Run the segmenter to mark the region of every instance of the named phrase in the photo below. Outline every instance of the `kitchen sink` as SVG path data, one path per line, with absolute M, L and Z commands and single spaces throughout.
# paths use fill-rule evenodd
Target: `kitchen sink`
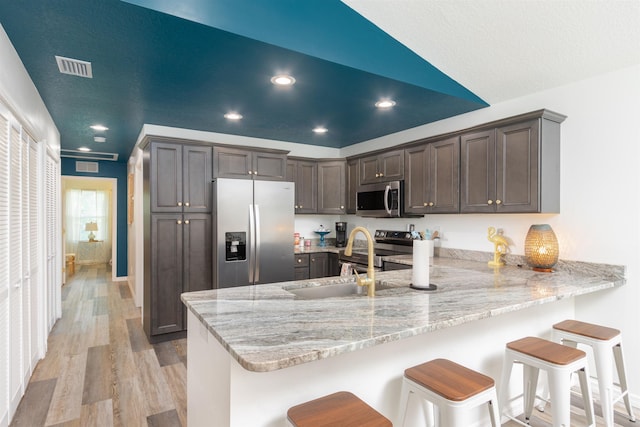
M 367 295 L 367 288 L 359 286 L 355 283 L 341 283 L 339 284 L 334 284 L 319 286 L 308 287 L 292 289 L 287 289 L 288 292 L 293 293 L 297 298 L 295 299 L 317 299 L 341 297 L 356 295 Z M 376 291 L 386 289 L 389 287 L 376 284 Z

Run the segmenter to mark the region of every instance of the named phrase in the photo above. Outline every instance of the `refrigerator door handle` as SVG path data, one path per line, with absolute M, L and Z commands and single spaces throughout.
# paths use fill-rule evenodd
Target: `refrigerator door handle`
M 254 273 L 256 262 L 256 254 L 254 242 L 255 242 L 256 230 L 255 224 L 254 209 L 254 205 L 249 203 L 249 236 L 248 240 L 249 252 L 248 280 L 250 285 L 254 284 Z
M 261 231 L 260 210 L 259 205 L 255 205 L 255 258 L 254 256 L 255 264 L 255 270 L 254 283 L 258 285 L 260 278 L 260 261 L 261 239 Z

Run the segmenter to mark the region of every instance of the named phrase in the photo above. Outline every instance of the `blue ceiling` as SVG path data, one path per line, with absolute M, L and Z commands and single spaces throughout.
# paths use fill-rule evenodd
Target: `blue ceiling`
M 95 151 L 118 153 L 120 161 L 126 161 L 144 123 L 332 147 L 342 147 L 488 106 L 481 99 L 445 75 L 338 0 L 132 0 L 127 2 L 115 0 L 0 1 L 0 21 L 17 51 L 60 132 L 62 149 L 73 150 L 85 145 Z M 54 55 L 92 62 L 93 79 L 59 74 Z M 296 78 L 296 84 L 288 88 L 274 87 L 269 78 L 284 71 Z M 373 104 L 384 97 L 397 101 L 391 110 L 377 110 Z M 244 115 L 241 121 L 229 121 L 222 116 L 230 110 Z M 106 132 L 95 132 L 88 126 L 98 123 L 110 127 Z M 314 126 L 325 126 L 329 132 L 319 135 L 311 132 Z M 106 136 L 106 143 L 93 142 L 94 135 Z

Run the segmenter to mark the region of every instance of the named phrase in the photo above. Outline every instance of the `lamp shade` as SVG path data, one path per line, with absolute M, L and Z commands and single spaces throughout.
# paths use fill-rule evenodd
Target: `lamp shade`
M 98 231 L 98 227 L 96 222 L 89 222 L 85 224 L 85 231 Z
M 557 238 L 549 224 L 535 224 L 530 227 L 525 239 L 525 256 L 527 263 L 535 270 L 548 272 L 552 271 L 552 267 L 558 262 L 559 248 Z

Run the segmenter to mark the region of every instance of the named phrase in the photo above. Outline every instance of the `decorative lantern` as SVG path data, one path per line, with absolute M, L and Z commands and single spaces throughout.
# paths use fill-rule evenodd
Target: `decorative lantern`
M 525 255 L 527 263 L 536 271 L 551 272 L 553 267 L 558 261 L 559 250 L 557 238 L 549 224 L 535 224 L 530 227 L 525 239 Z

